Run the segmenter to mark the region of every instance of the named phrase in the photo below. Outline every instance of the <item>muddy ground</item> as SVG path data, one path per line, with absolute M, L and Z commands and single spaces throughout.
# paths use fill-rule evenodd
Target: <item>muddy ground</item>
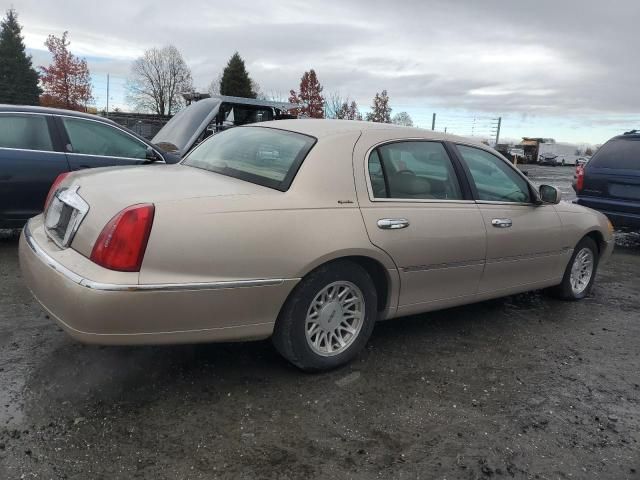
M 168 347 L 106 348 L 77 344 L 56 327 L 29 295 L 19 276 L 16 236 L 4 235 L 0 241 L 0 479 L 37 478 L 101 479 L 106 478 L 252 478 L 286 479 L 321 478 L 475 479 L 480 478 L 640 478 L 640 235 L 619 235 L 616 253 L 599 274 L 593 295 L 580 303 L 563 303 L 538 292 L 378 324 L 367 349 L 349 366 L 324 375 L 304 375 L 280 358 L 268 342 Z M 572 168 L 529 168 L 532 179 L 559 184 L 567 194 Z

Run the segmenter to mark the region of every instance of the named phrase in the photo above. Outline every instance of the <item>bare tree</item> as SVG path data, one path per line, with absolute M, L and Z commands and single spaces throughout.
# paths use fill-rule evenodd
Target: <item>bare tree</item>
M 213 96 L 216 95 L 220 95 L 220 85 L 222 77 L 222 73 L 220 71 L 217 76 L 213 79 L 209 85 L 208 89 L 208 93 Z
M 279 90 L 271 90 L 270 92 L 264 95 L 266 101 L 267 100 L 277 102 L 288 103 L 288 95 L 285 93 Z
M 356 120 L 360 121 L 364 119 L 360 112 L 356 102 L 353 100 L 348 104 L 348 99 L 342 105 L 338 113 L 336 118 L 340 119 L 349 120 Z
M 134 105 L 137 110 L 154 112 L 159 115 L 173 115 L 184 103 L 181 93 L 193 91 L 193 86 L 191 73 L 182 56 L 175 46 L 170 45 L 160 49 L 154 48 L 145 51 L 143 56 L 134 61 L 127 87 L 128 92 L 127 100 Z
M 411 117 L 407 112 L 403 111 L 404 112 L 400 112 L 393 116 L 392 121 L 393 124 L 409 127 L 413 127 L 414 126 L 413 121 Z
M 351 100 L 349 96 L 343 98 L 339 92 L 331 92 L 325 99 L 325 118 L 351 120 L 362 120 L 362 115 L 359 111 L 357 104 L 355 100 Z
M 335 119 L 340 118 L 339 116 L 343 103 L 347 103 L 348 99 L 343 99 L 339 91 L 334 91 L 325 96 L 325 118 L 331 119 Z
M 251 80 L 251 89 L 255 95 L 255 98 L 261 100 L 267 100 L 267 97 L 265 93 L 263 93 L 259 83 L 252 79 Z

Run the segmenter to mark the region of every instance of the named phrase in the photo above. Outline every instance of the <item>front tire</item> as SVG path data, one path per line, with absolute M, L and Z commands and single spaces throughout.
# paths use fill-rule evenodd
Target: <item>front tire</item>
M 572 301 L 579 300 L 587 296 L 592 289 L 596 274 L 598 263 L 599 254 L 597 245 L 593 239 L 589 237 L 584 237 L 577 245 L 567 266 L 563 278 L 562 283 L 552 289 L 552 293 L 556 296 L 562 299 Z
M 333 262 L 320 267 L 302 279 L 285 304 L 277 320 L 273 337 L 273 343 L 281 355 L 302 370 L 313 372 L 332 369 L 351 361 L 364 347 L 371 334 L 377 319 L 377 293 L 374 283 L 365 269 L 353 262 L 344 260 Z

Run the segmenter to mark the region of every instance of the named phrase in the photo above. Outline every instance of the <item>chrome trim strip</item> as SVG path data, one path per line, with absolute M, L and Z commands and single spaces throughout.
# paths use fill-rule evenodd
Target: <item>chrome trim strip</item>
M 391 140 L 384 140 L 377 143 L 368 149 L 364 157 L 364 166 L 365 180 L 369 201 L 374 204 L 379 202 L 384 203 L 447 203 L 474 204 L 475 200 L 455 199 L 431 199 L 401 198 L 379 198 L 374 195 L 369 172 L 368 165 L 369 158 L 372 152 L 381 145 L 385 145 L 390 143 L 419 141 L 444 144 L 442 143 L 448 140 L 446 138 L 432 139 L 424 137 L 408 137 L 406 138 L 398 138 Z
M 492 258 L 487 260 L 487 264 L 491 264 L 503 262 L 507 262 L 521 260 L 527 260 L 546 257 L 551 256 L 555 256 L 573 253 L 573 248 L 569 247 L 565 247 L 559 250 L 546 251 L 529 254 L 524 254 L 511 256 L 499 257 Z
M 473 204 L 477 203 L 473 200 L 455 199 L 416 199 L 394 198 L 377 198 L 371 199 L 371 197 L 368 199 L 373 203 L 405 203 L 439 204 Z
M 112 123 L 103 121 L 96 119 L 70 115 L 65 115 L 64 113 L 46 112 L 5 111 L 0 113 L 0 115 L 9 115 L 13 114 L 26 115 L 36 115 L 76 119 L 98 123 L 114 128 L 132 138 L 136 141 L 143 144 L 147 147 L 151 147 L 160 158 L 165 159 L 151 142 L 148 144 L 144 142 L 139 138 L 133 135 L 118 124 L 111 120 Z M 71 154 L 102 158 L 108 158 L 132 160 L 149 160 L 130 157 L 121 157 L 86 154 L 71 152 L 60 152 L 49 150 L 16 149 L 7 147 L 0 147 L 11 150 L 42 152 L 63 154 Z M 110 120 L 107 116 L 105 120 Z
M 498 201 L 476 200 L 475 203 L 479 205 L 487 205 L 510 206 L 521 206 L 534 207 L 538 208 L 542 205 L 537 205 L 533 203 L 521 202 Z
M 34 149 L 18 148 L 6 147 L 0 146 L 0 150 L 20 151 L 29 152 L 33 152 L 51 154 L 65 155 L 65 152 L 61 152 L 52 150 L 38 150 Z
M 420 271 L 425 271 L 442 269 L 463 267 L 474 266 L 480 266 L 485 264 L 485 260 L 471 260 L 467 261 L 445 263 L 402 267 L 402 271 L 405 273 L 410 273 Z
M 433 264 L 401 267 L 402 273 L 407 273 L 452 268 L 486 265 L 521 260 L 526 260 L 573 253 L 573 248 L 569 247 L 564 247 L 563 249 L 557 250 L 541 252 L 530 254 L 523 254 L 514 256 L 498 257 L 485 260 L 471 260 L 467 261 Z
M 30 221 L 24 226 L 24 235 L 27 244 L 35 254 L 48 266 L 59 273 L 72 282 L 89 289 L 104 291 L 126 291 L 130 292 L 141 291 L 170 291 L 193 290 L 214 290 L 232 288 L 238 288 L 281 285 L 286 280 L 298 280 L 296 279 L 260 279 L 229 281 L 207 282 L 180 283 L 148 284 L 118 284 L 98 282 L 88 279 L 70 270 L 52 257 L 43 249 L 37 244 L 30 231 Z
M 105 155 L 89 154 L 85 153 L 71 152 L 66 152 L 66 155 L 80 156 L 85 157 L 101 158 L 110 159 L 116 159 L 129 160 L 138 161 L 142 162 L 149 161 L 144 158 L 132 157 L 125 157 Z

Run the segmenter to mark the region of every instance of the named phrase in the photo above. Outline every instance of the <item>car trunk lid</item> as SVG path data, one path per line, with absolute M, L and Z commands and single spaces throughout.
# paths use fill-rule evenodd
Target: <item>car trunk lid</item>
M 250 195 L 274 195 L 280 192 L 259 185 L 196 168 L 180 165 L 152 165 L 140 167 L 105 168 L 86 170 L 74 173 L 62 185 L 51 205 L 45 213 L 45 220 L 51 227 L 48 231 L 49 237 L 62 248 L 70 246 L 89 258 L 96 239 L 106 224 L 122 210 L 133 205 L 148 203 L 154 204 L 156 208 L 164 203 L 204 197 L 217 197 L 221 199 L 219 208 L 232 210 L 235 204 L 234 199 L 243 198 Z

